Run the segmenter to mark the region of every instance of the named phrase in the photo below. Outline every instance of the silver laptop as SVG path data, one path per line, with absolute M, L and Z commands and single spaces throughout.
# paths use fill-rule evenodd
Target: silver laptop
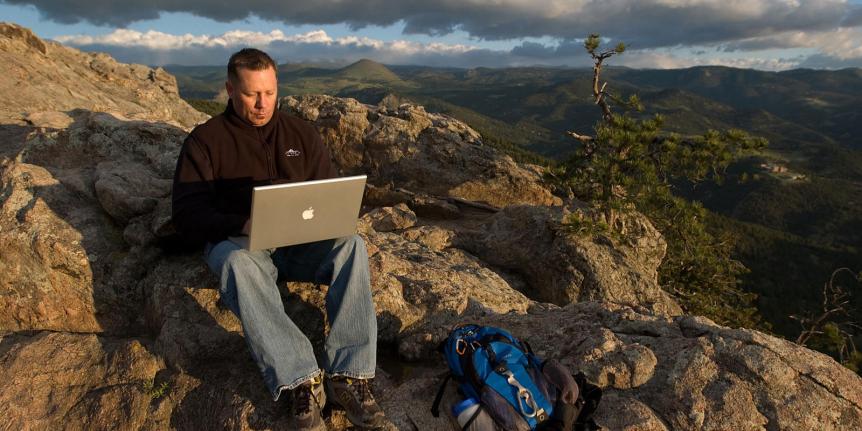
M 355 233 L 357 221 L 367 176 L 362 175 L 349 177 L 255 187 L 252 194 L 251 219 L 249 236 L 231 237 L 230 240 L 251 251 L 305 243 L 351 235 Z

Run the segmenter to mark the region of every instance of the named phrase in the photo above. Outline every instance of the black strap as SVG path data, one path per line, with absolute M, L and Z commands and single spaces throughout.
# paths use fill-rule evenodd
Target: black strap
M 501 373 L 507 369 L 505 364 L 497 361 L 496 354 L 491 346 L 491 342 L 499 342 L 511 345 L 517 348 L 520 348 L 509 339 L 501 334 L 496 333 L 487 335 L 478 340 L 479 345 L 484 348 L 490 364 L 492 368 L 499 373 Z
M 474 413 L 468 420 L 461 428 L 462 431 L 464 431 L 468 429 L 473 422 L 477 419 L 479 415 L 482 411 L 484 407 L 481 403 Z
M 484 381 L 480 379 L 480 377 L 475 367 L 473 360 L 474 351 L 469 350 L 463 355 L 458 356 L 462 371 L 464 374 L 463 378 L 473 385 L 478 394 L 478 393 L 484 385 Z
M 486 335 L 479 340 L 479 343 L 484 346 L 489 344 L 494 341 L 501 342 L 512 345 L 516 347 L 521 348 L 522 347 L 518 346 L 508 338 L 503 335 L 498 333 Z
M 431 412 L 434 417 L 439 417 L 439 406 L 445 391 L 446 385 L 452 376 L 451 372 L 447 374 L 439 388 L 431 408 Z
M 526 350 L 530 355 L 535 356 L 535 355 L 530 345 L 527 341 L 521 340 L 521 342 L 525 348 Z
M 510 345 L 522 351 L 527 359 L 527 365 L 537 370 L 541 370 L 541 365 L 540 361 L 533 352 L 531 346 L 524 341 L 518 340 L 514 342 L 502 334 L 497 333 L 484 336 L 479 340 L 479 344 L 485 348 L 490 364 L 495 371 L 502 374 L 507 368 L 504 363 L 497 361 L 496 355 L 491 347 L 491 342 L 499 342 Z
M 597 409 L 602 397 L 602 392 L 601 388 L 589 382 L 586 378 L 583 372 L 579 372 L 574 378 L 579 387 L 579 397 L 578 402 L 583 404 L 579 412 L 575 422 L 575 431 L 582 431 L 598 430 L 599 428 L 592 416 Z

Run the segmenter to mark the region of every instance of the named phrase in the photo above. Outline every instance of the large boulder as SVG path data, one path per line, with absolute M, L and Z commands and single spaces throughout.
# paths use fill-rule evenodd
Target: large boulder
M 171 230 L 164 227 L 164 211 L 169 209 L 170 180 L 185 130 L 167 124 L 127 120 L 103 113 L 77 111 L 70 113 L 71 124 L 65 129 L 39 129 L 29 134 L 13 160 L 3 159 L 0 176 L 3 192 L 0 201 L 0 242 L 3 246 L 3 258 L 0 262 L 0 300 L 3 306 L 0 315 L 0 330 L 46 330 L 84 332 L 123 332 L 142 323 L 139 312 L 144 300 L 137 285 L 158 250 L 133 247 L 151 243 L 158 237 L 170 235 Z
M 155 380 L 157 373 L 164 368 L 163 362 L 149 351 L 145 340 L 107 338 L 89 334 L 43 332 L 32 336 L 8 335 L 0 338 L 0 413 L 7 429 L 142 429 L 150 420 L 150 407 L 152 400 L 161 394 Z
M 439 247 L 419 241 L 411 241 L 400 235 L 368 229 L 364 234 L 369 250 L 369 264 L 372 274 L 372 290 L 378 314 L 379 338 L 384 341 L 396 342 L 404 330 L 420 323 L 462 313 L 469 308 L 477 308 L 496 313 L 525 313 L 531 302 L 526 296 L 512 288 L 508 280 L 475 257 L 457 248 Z
M 666 244 L 660 234 L 645 217 L 636 214 L 628 216 L 626 223 L 631 226 L 630 234 L 636 244 L 614 241 L 609 238 L 596 238 L 583 236 L 566 227 L 566 208 L 534 206 L 510 206 L 488 218 L 482 228 L 466 231 L 456 237 L 455 244 L 493 265 L 515 271 L 523 275 L 529 287 L 528 293 L 531 298 L 560 305 L 589 300 L 603 300 L 639 308 L 655 313 L 670 315 L 681 315 L 682 309 L 658 284 L 657 269 L 665 253 Z
M 549 187 L 543 183 L 539 167 L 519 164 L 485 144 L 478 133 L 463 123 L 444 115 L 426 112 L 422 106 L 405 104 L 392 111 L 384 107 L 364 105 L 353 99 L 344 99 L 328 96 L 309 95 L 284 97 L 281 102 L 282 109 L 315 123 L 343 173 L 367 173 L 377 185 L 393 183 L 410 190 L 485 202 L 498 207 L 514 204 L 561 205 L 561 199 L 552 194 Z
M 96 332 L 123 326 L 122 319 L 105 312 L 120 298 L 105 282 L 110 270 L 105 265 L 123 247 L 110 237 L 118 238 L 119 234 L 99 208 L 91 205 L 80 205 L 82 199 L 63 185 L 45 169 L 38 166 L 6 160 L 1 164 L 2 198 L 0 202 L 0 247 L 2 254 L 0 261 L 0 331 L 43 330 L 83 332 Z M 105 239 L 95 238 L 89 235 L 98 235 Z

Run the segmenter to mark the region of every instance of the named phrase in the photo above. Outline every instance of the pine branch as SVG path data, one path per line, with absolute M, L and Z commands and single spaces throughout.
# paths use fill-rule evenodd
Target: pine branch
M 573 131 L 568 131 L 567 134 L 577 140 L 583 142 L 591 142 L 595 140 L 595 138 L 591 136 L 587 135 L 582 135 L 577 133 Z

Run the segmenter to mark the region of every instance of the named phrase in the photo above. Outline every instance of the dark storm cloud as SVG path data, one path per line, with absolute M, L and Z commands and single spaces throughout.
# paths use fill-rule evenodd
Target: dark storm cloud
M 186 12 L 224 22 L 247 18 L 253 15 L 263 19 L 291 24 L 329 24 L 344 23 L 356 29 L 369 25 L 386 26 L 403 21 L 407 33 L 438 35 L 460 30 L 480 39 L 499 40 L 545 36 L 567 40 L 583 37 L 590 32 L 600 32 L 605 36 L 632 43 L 637 48 L 714 44 L 769 35 L 789 31 L 824 31 L 843 26 L 860 25 L 860 9 L 841 0 L 803 0 L 799 2 L 771 0 L 481 0 L 466 2 L 458 0 L 259 0 L 216 2 L 201 0 L 130 0 L 117 2 L 108 0 L 0 0 L 10 4 L 33 4 L 46 18 L 65 23 L 84 21 L 104 25 L 123 26 L 131 22 L 158 17 L 161 12 Z M 176 32 L 189 32 L 194 30 L 178 28 Z M 526 51 L 537 47 L 526 46 Z
M 816 54 L 808 57 L 798 64 L 798 67 L 802 68 L 823 69 L 833 69 L 854 68 L 858 68 L 862 67 L 862 58 L 847 58 L 843 59 L 838 57 L 822 54 Z
M 856 6 L 851 9 L 848 12 L 845 16 L 841 24 L 842 26 L 849 27 L 855 27 L 862 26 L 862 6 Z
M 526 41 L 515 47 L 511 50 L 511 54 L 517 56 L 527 58 L 546 59 L 566 57 L 587 56 L 582 40 L 576 40 L 574 41 L 562 41 L 554 45 L 546 45 L 534 42 Z

